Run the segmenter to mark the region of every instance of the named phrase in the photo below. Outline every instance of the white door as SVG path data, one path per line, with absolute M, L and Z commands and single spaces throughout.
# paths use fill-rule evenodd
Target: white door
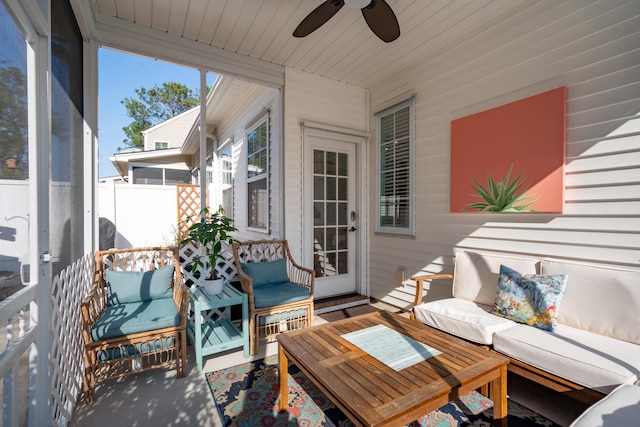
M 311 260 L 316 274 L 314 297 L 318 298 L 355 292 L 357 288 L 357 232 L 359 216 L 357 199 L 356 158 L 358 138 L 331 132 L 305 129 L 304 139 L 305 149 L 305 175 L 304 192 L 305 216 L 304 220 L 305 240 L 305 260 Z

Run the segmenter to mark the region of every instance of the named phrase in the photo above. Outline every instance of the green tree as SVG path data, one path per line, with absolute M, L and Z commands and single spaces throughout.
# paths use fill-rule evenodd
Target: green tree
M 27 98 L 26 79 L 24 73 L 18 68 L 9 65 L 8 67 L 0 67 L 0 177 L 22 179 L 27 176 L 28 164 L 26 157 L 28 140 L 27 135 Z M 16 159 L 15 168 L 5 168 L 5 161 L 10 158 Z
M 171 118 L 199 104 L 199 92 L 190 89 L 182 84 L 174 82 L 165 82 L 161 86 L 155 85 L 152 89 L 140 88 L 135 88 L 136 97 L 128 97 L 121 101 L 125 106 L 128 115 L 133 121 L 128 125 L 122 128 L 127 136 L 123 141 L 127 148 L 138 148 L 143 149 L 145 143 L 141 132 L 155 125 Z

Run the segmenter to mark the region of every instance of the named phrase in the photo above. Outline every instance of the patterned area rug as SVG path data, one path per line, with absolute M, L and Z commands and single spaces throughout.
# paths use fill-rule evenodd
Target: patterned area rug
M 205 374 L 222 421 L 224 426 L 270 426 L 347 427 L 353 425 L 349 420 L 310 380 L 293 365 L 289 366 L 289 411 L 278 413 L 278 389 L 277 356 L 271 356 L 264 359 Z M 412 427 L 424 426 L 435 427 L 463 426 L 486 427 L 492 426 L 492 401 L 473 391 L 457 401 L 452 402 L 412 423 Z M 554 427 L 559 425 L 509 400 L 508 409 L 508 427 L 533 427 L 537 426 Z

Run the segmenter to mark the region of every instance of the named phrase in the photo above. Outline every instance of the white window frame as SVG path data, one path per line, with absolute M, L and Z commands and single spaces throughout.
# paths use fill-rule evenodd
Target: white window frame
M 415 96 L 407 100 L 386 109 L 375 114 L 377 139 L 376 144 L 376 210 L 375 233 L 409 236 L 415 236 L 415 168 L 414 164 L 415 154 Z M 382 160 L 381 152 L 382 142 L 381 122 L 383 118 L 390 116 L 409 107 L 409 179 L 408 222 L 408 227 L 389 226 L 381 224 L 382 202 L 381 180 L 382 170 L 381 164 Z
M 245 139 L 247 147 L 246 153 L 247 167 L 246 175 L 247 183 L 247 228 L 250 230 L 265 233 L 269 233 L 270 214 L 270 203 L 269 199 L 270 195 L 269 170 L 270 158 L 271 132 L 269 113 L 267 111 L 265 114 L 257 118 L 250 127 L 246 128 L 245 133 Z M 267 129 L 266 154 L 266 164 L 265 171 L 258 175 L 249 177 L 249 158 L 253 153 L 249 153 L 249 143 L 248 143 L 250 134 L 263 125 L 266 125 Z M 267 198 L 265 227 L 259 227 L 250 223 L 251 209 L 250 202 L 249 185 L 260 180 L 265 180 Z
M 168 149 L 169 147 L 169 141 L 157 140 L 155 141 L 154 142 L 154 150 L 159 150 Z M 159 147 L 159 145 L 164 145 L 163 147 Z

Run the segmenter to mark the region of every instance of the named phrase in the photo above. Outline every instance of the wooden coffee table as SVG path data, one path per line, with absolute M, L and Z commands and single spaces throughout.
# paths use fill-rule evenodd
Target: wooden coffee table
M 489 385 L 490 397 L 494 402 L 494 425 L 506 425 L 507 413 L 506 378 L 509 359 L 391 312 L 380 311 L 278 335 L 279 355 L 280 411 L 288 410 L 288 361 L 292 362 L 314 382 L 356 425 L 369 426 L 401 426 L 409 423 L 476 389 Z M 377 325 L 384 325 L 390 328 L 440 351 L 440 354 L 398 371 L 391 368 L 341 337 L 341 335 Z

